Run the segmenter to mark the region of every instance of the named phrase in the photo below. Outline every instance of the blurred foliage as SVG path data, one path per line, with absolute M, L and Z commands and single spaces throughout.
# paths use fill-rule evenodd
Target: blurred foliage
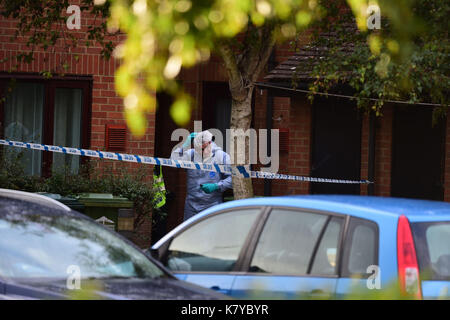
M 208 60 L 213 52 L 218 53 L 222 47 L 233 47 L 233 54 L 225 63 L 227 68 L 236 68 L 241 58 L 253 49 L 255 61 L 259 49 L 264 46 L 263 42 L 271 43 L 272 31 L 265 33 L 258 32 L 266 25 L 277 26 L 275 34 L 279 38 L 295 35 L 297 25 L 304 27 L 313 16 L 318 16 L 319 11 L 314 1 L 267 1 L 232 0 L 204 1 L 176 0 L 150 1 L 138 0 L 133 2 L 122 0 L 113 0 L 111 6 L 111 16 L 108 22 L 108 28 L 113 31 L 120 30 L 127 33 L 127 40 L 114 50 L 115 57 L 121 59 L 122 63 L 116 74 L 116 88 L 118 93 L 123 96 L 127 120 L 133 132 L 139 135 L 145 131 L 145 123 L 141 121 L 147 111 L 154 109 L 156 104 L 153 92 L 166 91 L 175 97 L 170 113 L 177 124 L 186 125 L 190 119 L 192 100 L 182 89 L 176 79 L 183 67 L 187 68 Z M 252 63 L 244 63 L 243 66 L 248 68 Z M 244 82 L 247 75 L 241 72 Z
M 97 293 L 97 292 L 101 292 L 103 290 L 103 286 L 101 282 L 100 281 L 92 280 L 88 280 L 86 281 L 82 281 L 82 284 L 80 289 L 68 290 L 65 292 L 67 293 L 70 300 L 102 300 L 105 298 Z
M 439 70 L 447 67 L 448 45 L 448 34 L 440 31 L 448 29 L 448 2 L 425 0 L 335 0 L 210 0 L 81 0 L 81 15 L 88 14 L 101 20 L 88 26 L 82 26 L 82 33 L 68 31 L 65 25 L 68 16 L 64 10 L 70 5 L 69 0 L 0 0 L 1 14 L 5 17 L 17 19 L 19 23 L 15 38 L 25 36 L 30 50 L 16 55 L 17 63 L 32 61 L 35 48 L 48 50 L 60 40 L 66 46 L 69 58 L 72 49 L 84 42 L 89 46 L 96 42 L 102 46 L 104 56 L 109 57 L 113 51 L 115 57 L 121 60 L 121 65 L 116 72 L 116 91 L 124 98 L 125 116 L 132 133 L 139 136 L 144 134 L 147 125 L 146 114 L 156 108 L 155 91 L 167 91 L 175 97 L 170 113 L 179 126 L 189 122 L 193 101 L 176 80 L 182 68 L 187 68 L 208 60 L 212 53 L 220 53 L 231 78 L 241 82 L 243 88 L 253 88 L 253 79 L 258 77 L 260 68 L 255 69 L 251 61 L 272 49 L 276 39 L 282 41 L 294 37 L 308 28 L 315 30 L 318 22 L 328 24 L 332 28 L 339 29 L 339 22 L 345 17 L 349 16 L 355 19 L 363 38 L 369 36 L 369 47 L 359 47 L 356 60 L 347 59 L 342 60 L 338 52 L 334 52 L 334 63 L 323 64 L 317 72 L 329 74 L 324 81 L 315 83 L 314 91 L 335 81 L 337 66 L 354 66 L 357 76 L 351 78 L 351 85 L 358 92 L 360 97 L 376 96 L 383 99 L 404 97 L 415 102 L 425 93 L 431 97 L 430 101 L 446 102 L 442 88 L 448 88 L 448 79 L 441 80 Z M 373 4 L 378 4 L 385 22 L 380 32 L 367 33 L 368 7 Z M 114 48 L 110 35 L 127 33 L 126 40 Z M 44 77 L 51 77 L 53 70 L 42 70 Z M 346 15 L 337 10 L 343 7 L 349 9 Z M 380 112 L 379 103 L 369 106 Z M 351 36 L 344 33 L 348 41 L 352 41 Z
M 138 168 L 132 169 L 125 163 L 117 162 L 110 160 L 103 160 L 101 164 L 92 159 L 85 165 L 81 166 L 78 174 L 71 173 L 70 168 L 66 167 L 58 168 L 54 169 L 51 176 L 47 178 L 36 176 L 27 175 L 24 168 L 22 159 L 25 151 L 15 152 L 9 156 L 5 156 L 4 152 L 9 149 L 3 148 L 3 153 L 0 159 L 0 188 L 2 188 L 32 192 L 43 192 L 59 194 L 62 196 L 75 197 L 82 193 L 110 193 L 116 196 L 121 196 L 133 201 L 135 210 L 134 230 L 138 230 L 141 225 L 152 216 L 152 223 L 161 218 L 156 215 L 160 214 L 165 215 L 165 213 L 154 209 L 153 171 L 152 167 L 148 166 L 142 166 Z
M 400 289 L 397 281 L 392 281 L 378 289 L 369 289 L 361 284 L 358 279 L 354 278 L 355 282 L 350 285 L 347 293 L 338 296 L 332 293 L 332 290 L 323 292 L 319 294 L 312 294 L 308 292 L 311 291 L 303 287 L 302 293 L 291 293 L 287 294 L 279 292 L 280 293 L 270 293 L 264 290 L 264 286 L 258 286 L 258 282 L 254 283 L 256 289 L 249 291 L 248 295 L 243 296 L 238 299 L 253 300 L 323 300 L 417 300 L 416 296 L 412 294 L 406 293 Z M 448 300 L 447 291 L 443 291 L 438 297 L 439 300 Z
M 412 104 L 420 102 L 438 104 L 434 108 L 434 122 L 441 116 L 445 115 L 449 104 L 450 70 L 449 49 L 450 49 L 448 33 L 450 29 L 448 17 L 450 13 L 450 3 L 445 1 L 425 0 L 411 1 L 410 11 L 394 12 L 383 7 L 385 1 L 380 1 L 381 11 L 381 25 L 379 30 L 367 30 L 367 27 L 360 32 L 351 31 L 348 26 L 354 24 L 354 17 L 343 0 L 328 2 L 327 15 L 314 25 L 314 45 L 329 47 L 328 53 L 313 70 L 312 77 L 316 79 L 309 88 L 313 92 L 329 91 L 343 84 L 349 85 L 353 94 L 357 97 L 357 106 L 366 111 L 372 110 L 377 115 L 381 115 L 385 100 L 405 101 Z M 411 27 L 411 34 L 405 34 L 404 28 L 396 24 L 394 13 L 399 17 L 405 17 L 405 23 Z M 326 32 L 335 32 L 335 36 L 325 37 Z M 315 95 L 310 95 L 311 100 Z
M 16 152 L 6 155 L 7 149 L 8 148 L 2 147 L 1 153 L 0 164 L 0 188 L 26 191 L 30 192 L 39 191 L 43 191 L 42 181 L 39 177 L 27 175 L 25 174 L 25 170 L 23 164 L 24 152 Z
M 165 0 L 145 1 L 111 0 L 111 16 L 108 22 L 108 27 L 111 31 L 120 30 L 128 34 L 127 40 L 116 48 L 114 55 L 122 60 L 122 64 L 116 75 L 116 89 L 125 99 L 125 109 L 128 121 L 134 133 L 141 134 L 145 129 L 142 119 L 145 112 L 154 108 L 156 103 L 153 92 L 163 90 L 172 93 L 176 97 L 172 110 L 173 118 L 181 125 L 186 124 L 190 110 L 190 103 L 175 79 L 183 67 L 189 68 L 208 59 L 211 53 L 220 52 L 231 79 L 233 76 L 233 66 L 238 63 L 246 52 L 265 45 L 273 46 L 269 38 L 273 37 L 278 40 L 284 40 L 295 36 L 315 21 L 319 21 L 328 14 L 328 4 L 335 1 L 297 0 L 222 0 L 211 1 Z M 407 0 L 392 1 L 380 0 L 379 6 L 392 25 L 399 48 L 395 56 L 403 59 L 411 54 L 409 43 L 412 34 L 416 32 L 414 15 L 410 7 L 412 2 Z M 351 11 L 362 31 L 366 28 L 368 1 L 362 0 L 348 0 Z M 252 87 L 252 83 L 245 83 L 251 71 L 251 59 L 241 68 L 235 78 L 242 78 L 244 87 Z M 264 37 L 253 37 L 256 43 L 251 41 L 252 37 L 265 28 L 273 30 Z M 229 56 L 223 54 L 224 48 L 233 51 Z M 375 60 L 384 60 L 382 56 Z M 232 47 L 230 41 L 235 42 Z

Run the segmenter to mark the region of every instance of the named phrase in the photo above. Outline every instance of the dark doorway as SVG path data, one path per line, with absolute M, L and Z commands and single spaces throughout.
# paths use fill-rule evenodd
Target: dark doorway
M 441 120 L 432 127 L 432 108 L 413 106 L 402 106 L 396 108 L 394 112 L 393 131 L 392 167 L 391 178 L 391 195 L 395 197 L 400 197 L 439 200 L 443 200 L 444 189 L 443 186 L 443 174 L 444 152 L 445 122 Z
M 228 83 L 224 82 L 203 82 L 203 93 L 202 124 L 203 130 L 210 129 L 218 129 L 222 134 L 223 139 L 222 144 L 218 143 L 221 148 L 225 151 L 227 151 L 226 130 L 230 128 L 231 109 L 232 101 Z
M 311 175 L 314 177 L 340 179 L 355 180 L 360 180 L 361 154 L 361 118 L 355 106 L 347 101 L 332 99 L 320 98 L 316 97 L 313 106 L 313 129 L 312 162 Z M 360 184 L 311 183 L 311 193 L 316 194 L 360 194 Z
M 162 168 L 164 181 L 166 190 L 166 205 L 158 210 L 154 210 L 151 241 L 152 245 L 168 232 L 171 228 L 179 223 L 177 211 L 178 203 L 175 199 L 179 193 L 178 187 L 179 183 L 179 169 L 170 167 L 164 166 Z M 171 141 L 171 135 L 174 130 L 178 128 L 170 115 L 170 107 L 173 101 L 172 97 L 165 93 L 157 93 L 158 108 L 155 117 L 155 141 L 154 156 L 164 158 L 170 158 L 172 149 L 179 141 Z
M 180 141 L 172 142 L 171 137 L 172 132 L 178 128 L 170 115 L 170 108 L 173 102 L 173 98 L 169 94 L 163 93 L 157 93 L 158 108 L 156 112 L 155 119 L 155 156 L 157 157 L 170 158 L 172 148 Z

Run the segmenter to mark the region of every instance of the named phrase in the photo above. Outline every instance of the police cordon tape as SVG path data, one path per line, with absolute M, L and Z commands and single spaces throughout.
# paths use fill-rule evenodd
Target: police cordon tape
M 67 147 L 63 147 L 51 145 L 13 141 L 0 139 L 0 145 L 10 146 L 36 150 L 91 157 L 105 159 L 129 162 L 140 163 L 173 167 L 186 169 L 206 171 L 229 174 L 239 176 L 245 178 L 259 178 L 266 179 L 289 180 L 309 182 L 348 184 L 369 184 L 374 182 L 366 180 L 347 180 L 309 177 L 289 175 L 260 171 L 250 171 L 247 166 L 239 166 L 216 164 L 202 163 L 171 159 L 119 153 Z

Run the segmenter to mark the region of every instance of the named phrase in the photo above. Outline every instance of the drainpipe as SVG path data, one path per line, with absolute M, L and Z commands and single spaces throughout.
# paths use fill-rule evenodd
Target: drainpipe
M 376 118 L 374 112 L 370 112 L 369 127 L 369 139 L 368 162 L 368 180 L 374 182 L 375 176 L 375 126 Z M 368 195 L 374 195 L 375 193 L 375 188 L 374 183 L 370 183 L 372 184 L 368 184 Z
M 273 103 L 274 99 L 272 91 L 269 89 L 267 89 L 266 112 L 266 118 L 267 140 L 267 153 L 270 158 L 271 156 L 271 134 L 273 114 Z M 264 196 L 272 196 L 272 179 L 264 179 Z M 275 68 L 275 50 L 273 49 L 269 58 L 268 63 L 268 70 L 269 72 Z

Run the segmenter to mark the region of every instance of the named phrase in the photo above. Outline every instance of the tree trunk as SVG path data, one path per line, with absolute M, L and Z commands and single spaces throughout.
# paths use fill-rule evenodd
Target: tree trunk
M 247 165 L 250 170 L 250 136 L 249 132 L 252 116 L 251 104 L 255 83 L 266 65 L 275 43 L 274 30 L 274 24 L 268 24 L 261 28 L 258 28 L 250 24 L 244 38 L 240 43 L 240 49 L 233 45 L 233 40 L 223 40 L 218 43 L 218 49 L 223 59 L 229 78 L 229 84 L 232 100 L 232 105 L 230 127 L 232 130 L 230 138 L 230 153 L 232 165 Z M 251 178 L 244 178 L 233 176 L 233 183 L 234 199 L 240 199 L 253 197 L 253 190 Z
M 232 104 L 230 125 L 230 129 L 237 134 L 233 134 L 230 136 L 231 140 L 230 145 L 234 152 L 231 153 L 232 158 L 231 160 L 234 165 L 250 165 L 249 150 L 249 138 L 243 137 L 244 134 L 250 129 L 252 117 L 252 113 L 251 104 L 253 92 L 253 85 L 249 88 L 239 90 L 235 89 L 233 91 L 230 80 L 230 88 L 232 99 Z M 233 183 L 234 199 L 253 198 L 253 190 L 251 178 L 244 178 L 233 176 Z M 238 143 L 240 139 L 245 140 L 244 145 Z M 238 99 L 245 95 L 245 99 Z

